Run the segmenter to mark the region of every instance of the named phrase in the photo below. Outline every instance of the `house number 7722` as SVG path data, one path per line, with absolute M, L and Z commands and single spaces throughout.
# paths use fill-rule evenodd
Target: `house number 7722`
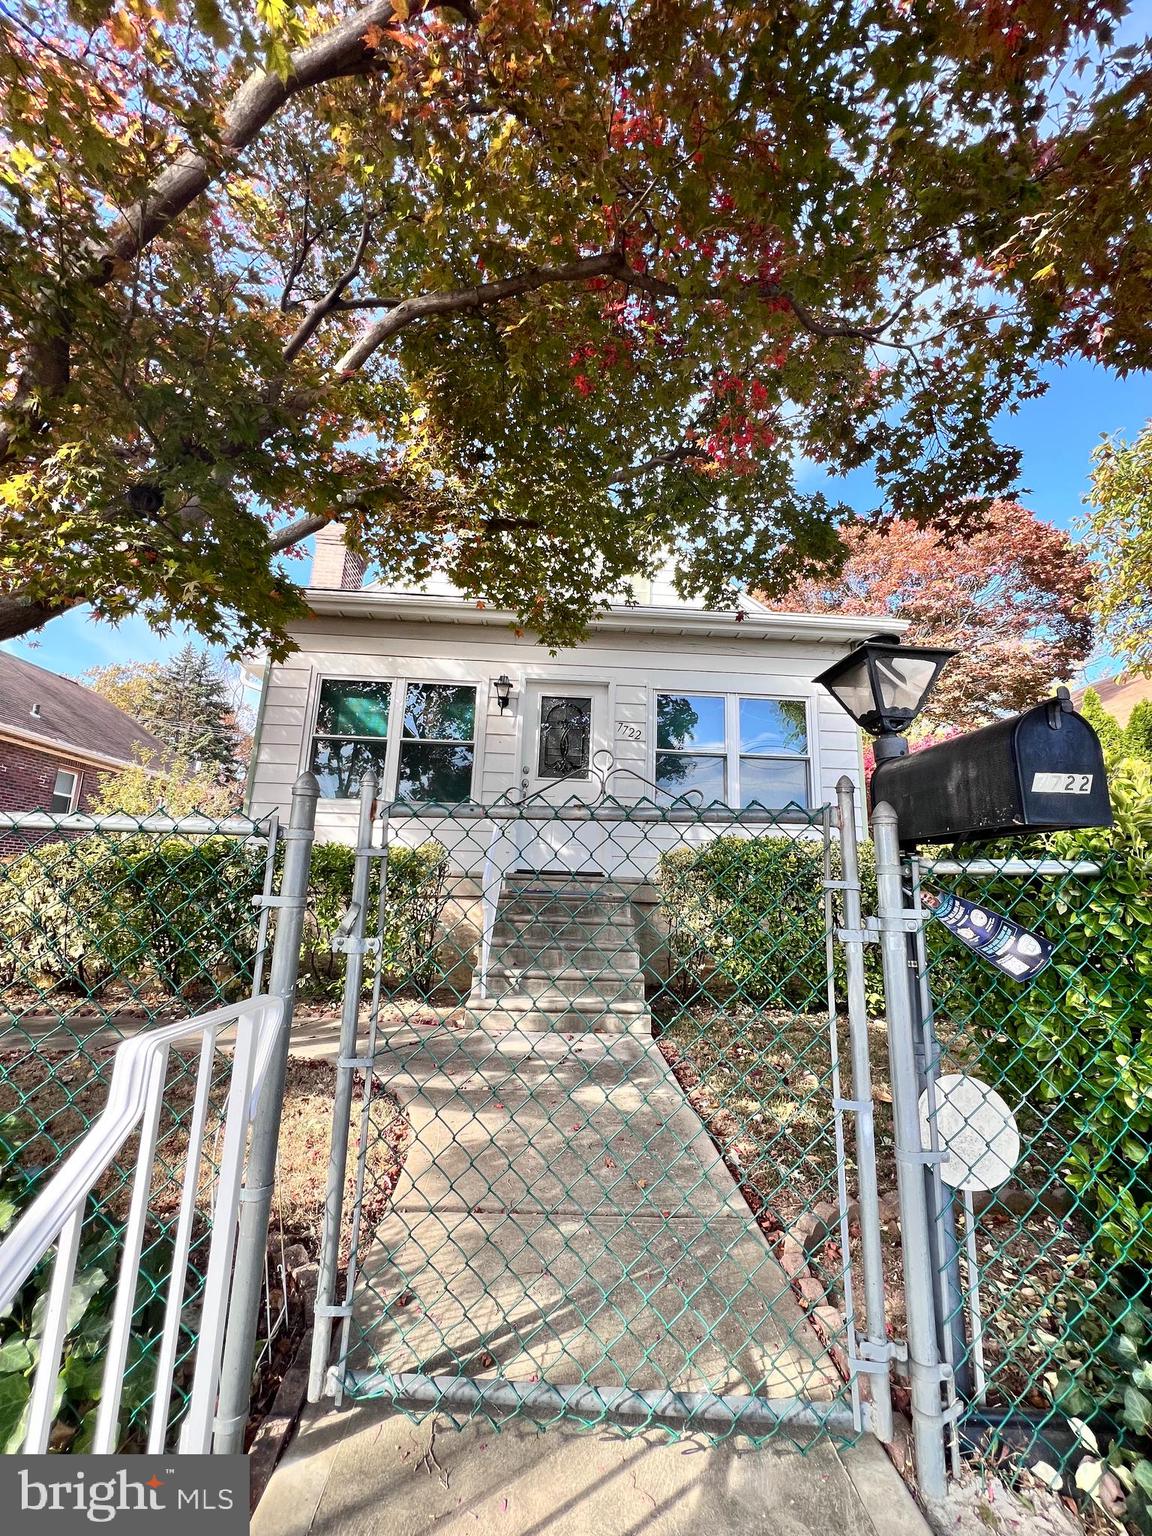
M 618 738 L 631 741 L 640 741 L 643 737 L 643 728 L 639 725 L 624 721 L 617 721 L 616 730 Z

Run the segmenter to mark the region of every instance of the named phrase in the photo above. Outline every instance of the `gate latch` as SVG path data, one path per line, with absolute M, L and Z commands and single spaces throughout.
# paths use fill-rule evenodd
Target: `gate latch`
M 854 1348 L 850 1364 L 853 1373 L 866 1374 L 885 1374 L 891 1366 L 906 1364 L 908 1357 L 908 1346 L 904 1340 L 890 1339 L 877 1343 L 857 1335 L 854 1341 Z
M 377 954 L 381 947 L 380 937 L 360 938 L 352 937 L 352 932 L 356 925 L 360 915 L 360 905 L 356 902 L 351 902 L 332 935 L 330 945 L 331 951 L 349 954 Z

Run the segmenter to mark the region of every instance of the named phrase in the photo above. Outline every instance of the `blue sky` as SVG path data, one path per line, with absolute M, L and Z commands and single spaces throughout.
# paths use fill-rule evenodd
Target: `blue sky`
M 1152 375 L 1140 374 L 1121 379 L 1079 358 L 1062 367 L 1048 370 L 1049 390 L 1041 399 L 1024 402 L 1016 416 L 1003 418 L 998 427 L 1002 440 L 1014 442 L 1023 452 L 1021 484 L 1030 490 L 1024 501 L 1041 518 L 1069 528 L 1083 513 L 1082 498 L 1088 484 L 1092 450 L 1103 434 L 1119 433 L 1131 439 L 1152 416 Z M 62 674 L 78 675 L 92 666 L 168 658 L 186 641 L 189 632 L 179 627 L 164 637 L 154 633 L 142 619 L 131 618 L 117 627 L 94 622 L 83 608 L 50 622 L 38 635 L 5 643 L 3 648 Z M 845 500 L 862 505 L 873 505 L 875 498 L 869 477 L 861 470 L 845 481 L 831 482 L 830 490 Z

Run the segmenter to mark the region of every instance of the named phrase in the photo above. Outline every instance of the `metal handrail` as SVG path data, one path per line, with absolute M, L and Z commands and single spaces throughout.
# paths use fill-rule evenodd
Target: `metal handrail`
M 246 1167 L 248 1132 L 286 1007 L 282 996 L 261 995 L 183 1021 L 151 1029 L 117 1046 L 107 1103 L 75 1149 L 52 1176 L 0 1246 L 0 1310 L 6 1308 L 54 1244 L 56 1250 L 23 1447 L 25 1454 L 46 1451 L 55 1415 L 55 1396 L 88 1195 L 138 1128 L 139 1141 L 92 1448 L 95 1453 L 113 1453 L 117 1445 L 122 1392 L 150 1194 L 170 1047 L 183 1040 L 200 1039 L 201 1048 L 150 1418 L 148 1448 L 154 1452 L 165 1449 L 187 1269 L 217 1046 L 222 1034 L 236 1027 L 190 1402 L 181 1430 L 179 1451 L 204 1453 L 210 1450 L 239 1211 Z

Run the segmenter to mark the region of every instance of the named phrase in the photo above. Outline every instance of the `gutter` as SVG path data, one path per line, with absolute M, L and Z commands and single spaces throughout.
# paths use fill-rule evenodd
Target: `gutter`
M 694 633 L 753 639 L 807 640 L 813 643 L 851 644 L 882 631 L 903 634 L 910 622 L 889 617 L 800 614 L 748 610 L 738 623 L 733 612 L 639 606 L 635 608 L 621 607 L 590 620 L 590 632 Z M 471 600 L 431 595 L 309 588 L 303 594 L 313 615 L 512 627 L 518 622 L 514 613 L 479 606 Z

